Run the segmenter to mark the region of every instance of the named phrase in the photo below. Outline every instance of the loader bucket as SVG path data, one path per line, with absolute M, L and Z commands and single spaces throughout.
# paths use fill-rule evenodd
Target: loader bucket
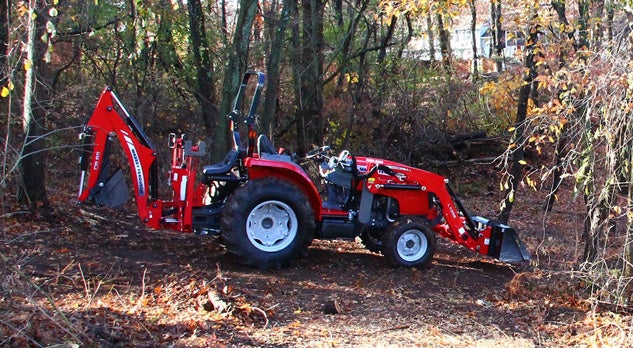
M 503 262 L 513 263 L 526 261 L 530 261 L 531 255 L 514 229 L 506 225 L 480 217 L 473 217 L 472 219 L 475 223 L 478 229 L 483 229 L 491 226 L 491 234 L 488 255 L 498 259 Z
M 530 261 L 531 257 L 528 251 L 516 232 L 513 228 L 505 228 L 503 235 L 503 239 L 498 259 L 503 262 L 513 263 L 515 262 Z

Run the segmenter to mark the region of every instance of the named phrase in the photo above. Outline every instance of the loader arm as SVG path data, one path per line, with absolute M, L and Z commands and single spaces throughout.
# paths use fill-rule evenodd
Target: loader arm
M 437 195 L 444 221 L 432 227 L 435 232 L 478 253 L 496 258 L 504 262 L 515 262 L 530 261 L 531 255 L 513 228 L 479 216 L 471 216 L 465 208 L 446 180 L 442 188 L 439 183 L 432 192 Z
M 431 230 L 443 237 L 481 254 L 493 257 L 505 262 L 529 261 L 531 257 L 515 230 L 508 226 L 477 216 L 471 216 L 452 189 L 447 178 L 437 174 L 386 160 L 360 157 L 354 161 L 359 163 L 358 168 L 362 168 L 363 176 L 370 175 L 366 182 L 367 198 L 370 202 L 372 193 L 397 199 L 399 214 L 409 216 L 423 216 L 429 220 Z M 369 213 L 361 211 L 361 216 L 367 217 Z M 369 203 L 365 207 L 372 207 Z
M 110 87 L 106 87 L 103 92 L 92 114 L 87 121 L 80 136 L 83 140 L 84 148 L 80 157 L 81 177 L 78 200 L 80 204 L 87 201 L 101 205 L 114 206 L 122 204 L 114 192 L 120 192 L 124 189 L 118 189 L 116 185 L 124 185 L 124 181 L 120 179 L 120 170 L 110 175 L 109 158 L 111 154 L 111 142 L 117 138 L 127 158 L 139 214 L 141 219 L 146 222 L 154 218 L 153 214 L 161 213 L 153 211 L 158 207 L 150 207 L 150 202 L 156 199 L 157 193 L 157 182 L 156 151 L 150 140 L 134 117 L 128 112 Z

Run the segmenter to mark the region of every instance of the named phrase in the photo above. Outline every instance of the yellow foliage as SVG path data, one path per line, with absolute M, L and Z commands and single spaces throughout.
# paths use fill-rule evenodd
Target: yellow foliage
M 31 69 L 33 64 L 31 60 L 27 59 L 24 62 L 24 70 L 27 71 Z
M 345 76 L 346 81 L 351 84 L 359 83 L 358 82 L 358 75 L 355 73 L 346 73 Z
M 518 76 L 511 76 L 513 77 L 500 78 L 498 82 L 485 82 L 479 90 L 481 96 L 484 97 L 491 110 L 498 115 L 509 115 L 507 116 L 515 115 L 516 109 L 516 93 L 523 82 Z
M 28 15 L 29 10 L 27 6 L 24 1 L 20 1 L 17 6 L 17 12 L 20 17 L 25 16 L 27 13 Z

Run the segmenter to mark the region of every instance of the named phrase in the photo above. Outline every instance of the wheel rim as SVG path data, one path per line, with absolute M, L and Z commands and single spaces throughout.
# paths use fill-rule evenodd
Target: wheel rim
M 297 234 L 297 228 L 298 224 L 296 215 L 293 209 L 288 205 L 280 201 L 273 200 L 260 203 L 255 208 L 251 210 L 246 222 L 247 235 L 251 243 L 260 250 L 267 252 L 276 252 L 282 250 L 292 243 Z
M 399 255 L 404 261 L 409 262 L 413 262 L 417 261 L 422 258 L 427 251 L 428 247 L 428 243 L 427 239 L 425 235 L 422 231 L 413 229 L 405 232 L 399 237 L 397 244 L 397 251 Z

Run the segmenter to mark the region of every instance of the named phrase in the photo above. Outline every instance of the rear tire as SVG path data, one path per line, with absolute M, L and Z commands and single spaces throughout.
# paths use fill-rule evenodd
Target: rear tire
M 236 256 L 238 262 L 260 268 L 280 268 L 286 266 L 293 260 L 305 253 L 314 236 L 315 224 L 314 213 L 305 194 L 294 185 L 276 178 L 267 178 L 251 181 L 234 192 L 228 199 L 221 218 L 221 228 L 224 240 L 229 252 Z
M 415 267 L 423 267 L 429 262 L 434 254 L 436 245 L 435 235 L 430 229 L 426 219 L 418 218 L 410 218 L 404 217 L 399 219 L 388 227 L 384 235 L 382 251 L 384 255 L 394 266 Z

